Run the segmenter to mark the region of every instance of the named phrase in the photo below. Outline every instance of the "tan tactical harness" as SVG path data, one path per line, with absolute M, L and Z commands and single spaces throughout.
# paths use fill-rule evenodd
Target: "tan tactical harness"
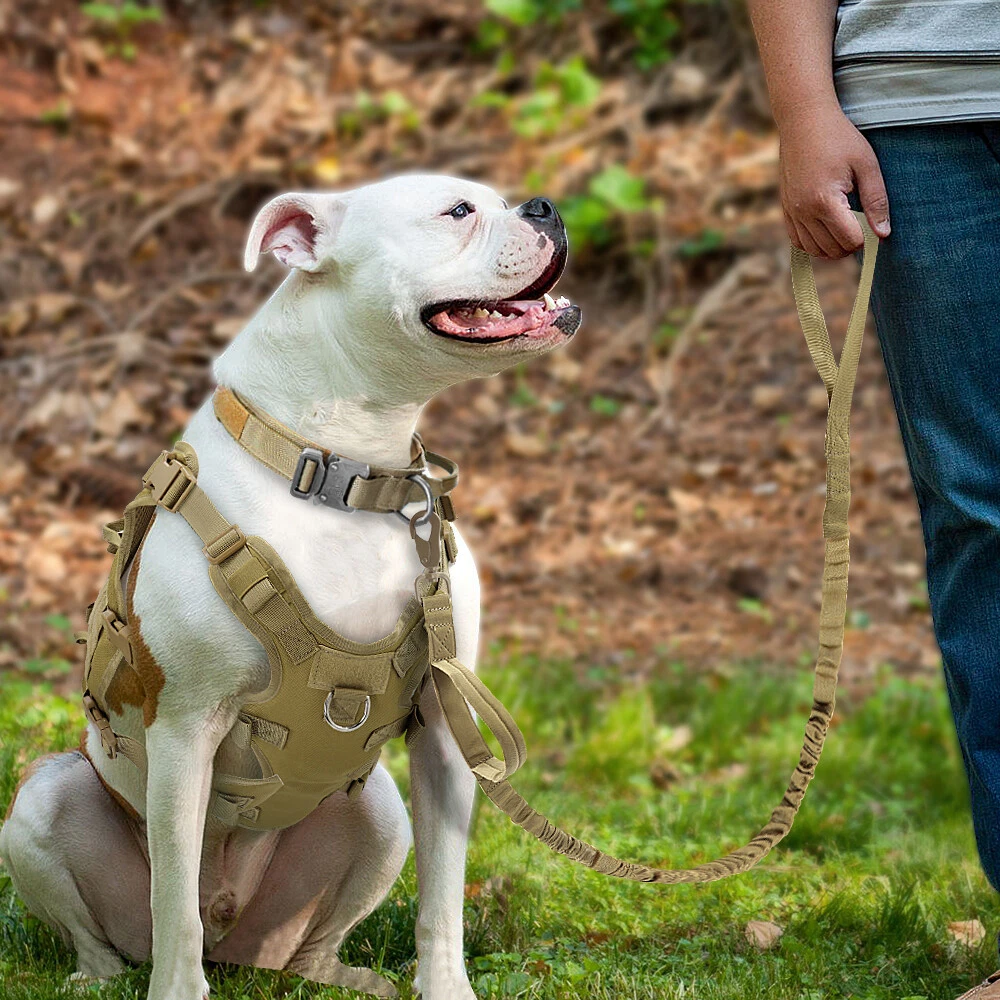
M 530 807 L 507 781 L 526 760 L 525 740 L 513 719 L 480 679 L 456 658 L 449 571 L 456 554 L 450 493 L 458 480 L 455 465 L 418 447 L 419 455 L 408 470 L 374 469 L 318 448 L 226 388 L 216 390 L 214 411 L 224 427 L 251 454 L 290 482 L 293 495 L 344 510 L 358 509 L 390 513 L 423 498 L 426 510 L 407 519 L 424 569 L 392 633 L 375 643 L 357 644 L 340 637 L 316 618 L 276 552 L 261 537 L 249 536 L 222 517 L 197 482 L 197 458 L 185 443 L 160 455 L 143 478 L 143 489 L 104 533 L 115 556 L 110 575 L 89 616 L 83 703 L 109 757 L 121 752 L 139 768 L 145 768 L 144 745 L 111 729 L 104 698 L 115 673 L 132 667 L 133 644 L 124 604 L 122 579 L 158 508 L 184 517 L 203 542 L 210 578 L 223 599 L 266 649 L 272 670 L 268 690 L 245 704 L 217 756 L 212 809 L 224 821 L 252 829 L 284 828 L 298 821 L 336 789 L 359 793 L 385 742 L 420 725 L 417 698 L 429 678 L 455 740 L 486 795 L 515 822 L 553 850 L 605 874 L 649 883 L 709 882 L 751 869 L 789 832 L 819 759 L 832 716 L 844 637 L 849 551 L 850 455 L 849 416 L 879 241 L 861 212 L 854 211 L 865 234 L 861 277 L 839 364 L 834 357 L 808 254 L 791 247 L 792 290 L 809 351 L 829 395 L 826 447 L 825 558 L 813 701 L 800 758 L 783 798 L 760 833 L 743 848 L 692 869 L 666 870 L 619 860 L 559 829 Z M 496 757 L 479 731 L 474 711 L 499 742 L 503 757 Z M 447 471 L 446 479 L 429 478 L 424 468 L 425 459 Z

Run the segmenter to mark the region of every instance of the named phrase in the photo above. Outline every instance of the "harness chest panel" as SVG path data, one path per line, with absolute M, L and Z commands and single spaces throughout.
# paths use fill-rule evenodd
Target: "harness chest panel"
M 404 734 L 414 718 L 414 702 L 428 670 L 428 649 L 421 605 L 412 597 L 389 635 L 373 643 L 357 644 L 332 631 L 314 615 L 277 553 L 261 538 L 250 536 L 241 554 L 242 564 L 225 573 L 220 566 L 211 566 L 211 580 L 230 607 L 268 652 L 272 675 L 267 690 L 244 704 L 237 723 L 225 739 L 245 763 L 238 774 L 215 772 L 213 810 L 221 820 L 254 829 L 285 828 L 305 817 L 329 794 L 347 786 L 350 794 L 360 790 L 388 740 Z M 257 587 L 265 593 L 246 597 Z

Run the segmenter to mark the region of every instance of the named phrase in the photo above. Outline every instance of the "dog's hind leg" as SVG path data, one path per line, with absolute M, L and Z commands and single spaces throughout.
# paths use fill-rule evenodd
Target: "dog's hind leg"
M 371 970 L 342 965 L 337 953 L 351 929 L 374 909 L 388 893 L 399 874 L 413 841 L 406 809 L 389 773 L 380 765 L 373 771 L 359 797 L 350 800 L 342 791 L 329 796 L 309 816 L 283 832 L 257 891 L 240 914 L 234 930 L 206 956 L 209 960 L 274 969 L 286 969 L 312 981 L 362 990 L 380 996 L 396 996 L 394 986 Z
M 148 869 L 129 819 L 103 786 L 88 760 L 78 751 L 43 756 L 29 765 L 0 834 L 0 855 L 18 893 L 31 913 L 54 929 L 77 955 L 77 979 L 109 978 L 124 970 L 121 954 L 140 961 L 149 956 L 150 938 L 148 895 Z

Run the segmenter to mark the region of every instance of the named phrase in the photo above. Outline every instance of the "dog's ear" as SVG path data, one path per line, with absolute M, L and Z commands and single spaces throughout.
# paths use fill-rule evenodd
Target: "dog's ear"
M 319 270 L 330 261 L 346 204 L 344 196 L 332 193 L 310 192 L 306 193 L 288 193 L 277 196 L 260 209 L 251 228 L 245 252 L 244 263 L 246 271 L 254 271 L 260 253 L 273 251 L 277 259 L 288 267 L 314 272 Z

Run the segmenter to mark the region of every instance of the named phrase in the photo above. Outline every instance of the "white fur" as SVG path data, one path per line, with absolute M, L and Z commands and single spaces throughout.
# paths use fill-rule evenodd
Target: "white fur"
M 251 230 L 246 263 L 253 268 L 259 251 L 270 249 L 294 269 L 214 365 L 218 383 L 232 387 L 306 437 L 356 460 L 401 467 L 410 461 L 410 440 L 422 408 L 431 396 L 459 380 L 489 375 L 561 341 L 561 334 L 525 346 L 464 344 L 433 336 L 420 321 L 420 308 L 445 299 L 513 296 L 545 271 L 553 246 L 487 187 L 454 178 L 411 174 L 342 194 L 286 194 L 265 206 Z M 199 912 L 199 865 L 220 850 L 222 834 L 206 821 L 213 757 L 244 699 L 267 686 L 268 663 L 262 647 L 227 608 L 209 580 L 199 540 L 181 517 L 160 512 L 145 543 L 134 598 L 143 636 L 165 675 L 154 722 L 144 732 L 140 713 L 132 709 L 111 719 L 117 730 L 145 739 L 150 764 L 145 781 L 127 760 L 107 760 L 92 726 L 87 747 L 101 775 L 143 815 L 148 832 L 153 971 L 148 1000 L 200 1000 L 208 994 L 201 963 L 205 932 Z M 390 631 L 421 572 L 406 525 L 396 516 L 333 511 L 290 497 L 288 484 L 241 449 L 217 421 L 207 399 L 182 434 L 200 458 L 199 482 L 225 516 L 278 550 L 319 619 L 351 639 L 371 642 Z M 431 696 L 420 705 L 428 725 L 411 746 L 412 789 L 420 904 L 417 931 L 419 987 L 425 1000 L 471 1000 L 462 951 L 462 909 L 466 840 L 474 782 Z M 462 537 L 452 572 L 458 657 L 474 668 L 479 625 L 479 583 L 473 559 Z M 45 854 L 20 799 L 0 838 L 5 856 L 23 843 Z M 377 780 L 362 795 L 392 816 L 398 794 L 388 781 Z M 108 947 L 100 960 L 80 960 L 83 973 L 104 974 L 115 966 Z M 71 916 L 63 918 L 75 943 L 95 934 Z M 475 205 L 474 215 L 457 220 L 446 213 L 463 199 Z M 318 851 L 361 852 L 364 845 L 317 843 Z M 44 886 L 31 886 L 39 908 L 51 910 Z M 32 783 L 56 769 L 41 768 Z

